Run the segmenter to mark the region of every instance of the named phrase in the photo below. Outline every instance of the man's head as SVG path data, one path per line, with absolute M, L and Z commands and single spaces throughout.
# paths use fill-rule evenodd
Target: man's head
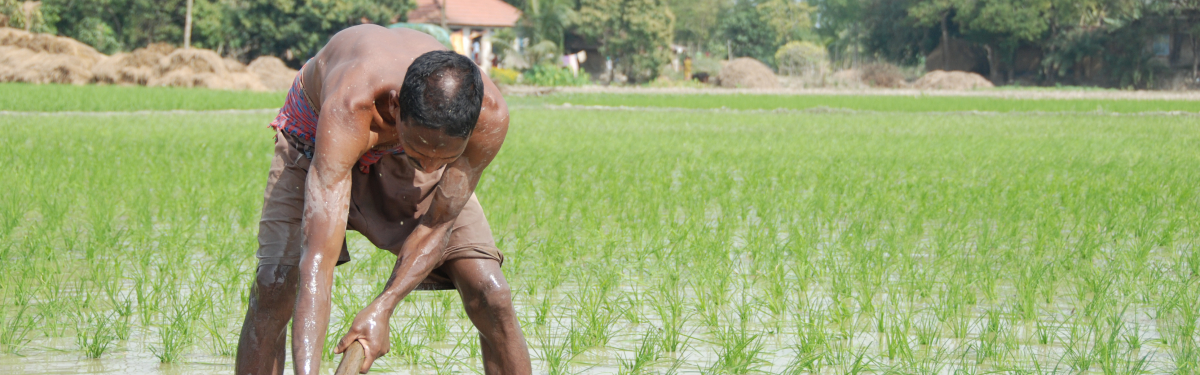
M 402 88 L 398 94 L 399 120 L 397 124 L 400 131 L 402 145 L 419 170 L 435 169 L 457 158 L 465 148 L 467 139 L 472 133 L 479 117 L 484 90 L 484 85 L 479 70 L 471 60 L 451 51 L 431 51 L 416 58 L 408 68 Z

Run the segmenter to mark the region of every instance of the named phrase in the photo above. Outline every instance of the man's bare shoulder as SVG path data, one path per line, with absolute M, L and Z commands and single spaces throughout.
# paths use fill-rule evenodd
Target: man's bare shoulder
M 498 88 L 485 76 L 484 80 L 485 88 L 480 115 L 475 128 L 472 134 L 469 147 L 476 148 L 493 155 L 498 152 L 503 142 L 509 126 L 509 113 L 506 102 Z
M 404 29 L 390 29 L 370 24 L 350 27 L 335 34 L 321 51 L 314 57 L 311 72 L 306 72 L 306 90 L 312 90 L 312 96 L 323 102 L 333 100 L 369 103 L 381 94 L 391 90 L 399 90 L 403 83 L 405 74 L 412 61 L 425 52 L 446 49 L 431 36 L 417 31 Z

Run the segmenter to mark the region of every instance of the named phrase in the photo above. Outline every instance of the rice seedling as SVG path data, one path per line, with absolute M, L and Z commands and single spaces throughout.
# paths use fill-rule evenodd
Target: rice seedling
M 76 344 L 86 357 L 90 359 L 100 358 L 110 347 L 117 338 L 114 332 L 113 322 L 118 320 L 108 314 L 98 313 L 85 313 L 78 316 L 79 323 L 76 329 Z
M 392 327 L 389 333 L 389 337 L 391 344 L 391 350 L 388 355 L 398 360 L 403 364 L 414 365 L 422 362 L 424 353 L 428 351 L 428 340 L 425 335 L 418 334 L 416 327 L 418 320 L 410 319 L 405 324 L 401 325 L 392 324 Z
M 607 346 L 612 336 L 612 325 L 617 319 L 617 315 L 610 309 L 610 305 L 605 295 L 603 287 L 588 287 L 583 289 L 578 296 L 572 296 L 571 300 L 573 305 L 578 306 L 572 323 L 579 331 L 573 331 L 569 341 L 572 353 L 579 354 L 591 348 Z
M 29 313 L 28 305 L 17 308 L 10 316 L 5 316 L 5 320 L 0 328 L 0 349 L 5 353 L 16 354 L 30 341 L 29 334 L 37 324 L 36 317 Z
M 640 341 L 629 358 L 621 357 L 619 361 L 621 367 L 618 373 L 623 375 L 626 374 L 642 374 L 650 372 L 650 367 L 654 365 L 660 358 L 660 353 L 657 346 L 661 341 L 659 332 L 655 330 L 651 330 L 644 333 Z
M 1119 116 L 1086 114 L 1100 105 L 1113 112 L 1192 108 L 1196 104 L 1153 101 L 1061 102 L 992 100 L 728 96 L 681 99 L 668 96 L 583 95 L 577 103 L 653 106 L 805 109 L 814 105 L 889 112 L 794 112 L 627 109 L 613 111 L 540 106 L 576 98 L 558 95 L 512 99 L 512 127 L 505 148 L 481 180 L 477 192 L 506 259 L 503 266 L 540 372 L 648 372 L 931 373 L 1196 372 L 1196 349 L 1198 197 L 1195 143 L 1200 136 L 1190 117 L 1153 114 Z M 112 341 L 95 363 L 170 360 L 186 373 L 200 362 L 233 361 L 230 355 L 254 270 L 257 220 L 273 134 L 263 128 L 273 114 L 267 113 L 0 115 L 2 179 L 7 182 L 0 201 L 0 373 L 30 355 L 68 361 L 86 357 L 77 312 L 103 314 Z M 477 369 L 477 344 L 453 292 L 417 292 L 404 301 L 394 317 L 391 354 L 380 365 L 401 364 L 414 373 Z M 395 258 L 351 233 L 352 263 L 337 268 L 331 340 L 339 339 L 350 317 L 377 293 Z M 209 107 L 202 95 L 173 100 L 167 92 L 144 107 L 65 100 L 74 111 Z M 50 105 L 22 99 L 7 110 L 54 110 Z M 232 95 L 212 102 L 250 108 L 255 100 Z M 115 99 L 160 95 L 156 90 L 113 93 Z M 997 115 L 926 113 L 993 109 Z M 1076 112 L 1064 115 L 1023 113 L 1030 109 Z M 89 345 L 98 331 L 83 324 Z M 83 92 L 67 87 L 58 96 Z
M 462 359 L 469 342 L 473 342 L 476 340 L 475 335 L 466 334 L 457 338 L 454 345 L 445 353 L 434 351 L 434 356 L 441 357 L 441 360 L 437 360 L 432 356 L 426 357 L 423 363 L 427 364 L 434 369 L 435 373 L 440 375 L 454 373 L 454 366 L 462 366 L 466 364 Z
M 447 319 L 447 311 L 440 300 L 436 298 L 432 298 L 428 300 L 427 308 L 423 308 L 417 304 L 415 320 L 420 326 L 421 330 L 420 334 L 428 339 L 429 342 L 442 342 L 449 338 L 450 328 Z M 353 315 L 346 317 L 346 322 L 347 326 L 353 321 Z M 348 310 L 350 314 L 354 314 L 354 310 Z
M 539 332 L 537 336 L 538 343 L 541 350 L 538 354 L 538 358 L 545 363 L 547 373 L 554 375 L 561 375 L 570 374 L 570 363 L 577 354 L 571 348 L 572 339 L 570 335 L 574 334 L 575 330 L 570 330 L 568 336 L 563 338 L 559 339 L 557 343 L 544 332 Z
M 157 329 L 160 342 L 159 346 L 153 346 L 149 349 L 155 357 L 162 363 L 173 363 L 180 360 L 190 348 L 194 341 L 193 330 L 196 310 L 194 303 L 198 300 L 192 299 L 188 301 L 174 301 L 166 323 Z

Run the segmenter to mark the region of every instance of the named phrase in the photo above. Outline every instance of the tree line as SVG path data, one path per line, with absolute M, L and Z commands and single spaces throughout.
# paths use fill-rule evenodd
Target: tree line
M 1020 79 L 1040 84 L 1091 83 L 1122 87 L 1146 85 L 1167 69 L 1150 46 L 1164 36 L 1170 52 L 1167 61 L 1179 67 L 1181 47 L 1200 48 L 1200 0 L 504 0 L 524 12 L 511 36 L 566 54 L 588 45 L 615 62 L 615 68 L 638 82 L 655 78 L 658 68 L 669 62 L 672 45 L 685 47 L 687 53 L 720 58 L 750 56 L 774 67 L 776 51 L 790 41 L 806 41 L 826 48 L 834 66 L 847 67 L 874 61 L 913 66 L 931 63 L 925 59 L 940 46 L 957 43 L 983 57 L 979 71 L 1000 85 Z M 335 31 L 365 22 L 385 24 L 405 20 L 406 13 L 414 7 L 413 0 L 194 0 L 193 45 L 221 51 L 225 55 L 246 60 L 265 54 L 280 56 L 295 66 L 316 52 Z M 35 29 L 75 38 L 107 53 L 130 50 L 156 41 L 182 45 L 186 0 L 43 0 Z M 21 7 L 18 0 L 0 0 L 0 13 L 10 15 Z M 1200 59 L 1192 58 L 1193 71 L 1200 70 Z
M 414 7 L 413 0 L 193 0 L 192 46 L 216 50 L 224 55 L 247 61 L 261 55 L 281 56 L 291 65 L 297 66 L 320 49 L 332 34 L 346 27 L 363 23 L 386 24 L 403 20 L 407 12 Z M 32 31 L 58 34 L 76 39 L 108 54 L 136 49 L 152 43 L 166 43 L 183 46 L 187 0 L 43 0 L 35 17 L 30 17 L 26 26 L 25 15 L 19 14 L 21 2 L 14 0 L 0 0 L 0 10 L 12 26 L 28 28 Z
M 1194 51 L 1200 47 L 1200 0 L 813 0 L 819 21 L 814 29 L 833 54 L 845 61 L 853 58 L 882 60 L 908 65 L 918 64 L 938 46 L 956 39 L 979 51 L 987 63 L 980 70 L 998 84 L 1010 83 L 1021 77 L 1038 84 L 1098 84 L 1117 87 L 1144 87 L 1166 71 L 1169 65 L 1191 65 L 1193 78 L 1200 67 L 1198 56 L 1192 56 L 1190 63 L 1178 60 L 1185 44 Z M 1169 52 L 1165 64 L 1155 56 L 1163 51 L 1152 48 L 1156 38 Z

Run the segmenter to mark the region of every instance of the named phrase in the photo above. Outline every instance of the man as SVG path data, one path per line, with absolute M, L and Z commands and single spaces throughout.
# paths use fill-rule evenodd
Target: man
M 349 331 L 334 350 L 339 353 L 356 341 L 363 345 L 367 357 L 360 371 L 366 373 L 375 359 L 389 351 L 388 321 L 398 302 L 414 289 L 458 289 L 471 322 L 479 329 L 486 374 L 531 373 L 528 351 L 513 309 L 509 288 L 500 269 L 502 257 L 473 192 L 482 173 L 501 148 L 508 126 L 507 108 L 498 90 L 469 59 L 448 51 L 432 37 L 410 30 L 361 25 L 338 32 L 300 71 L 272 127 L 276 129 L 275 153 L 268 179 L 260 225 L 257 274 L 239 344 L 236 368 L 237 374 L 280 374 L 284 367 L 285 326 L 292 318 L 292 350 L 295 374 L 318 374 L 330 311 L 330 296 L 334 267 L 349 260 L 344 241 L 346 228 L 359 231 L 377 246 L 397 254 L 397 262 L 384 290 L 356 316 Z

